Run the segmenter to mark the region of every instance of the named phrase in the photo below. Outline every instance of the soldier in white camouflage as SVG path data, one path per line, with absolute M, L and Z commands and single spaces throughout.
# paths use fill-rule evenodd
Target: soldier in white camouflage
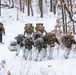
M 25 59 L 30 60 L 32 59 L 32 48 L 34 44 L 33 38 L 31 37 L 26 37 L 24 41 L 24 45 L 26 50 L 25 53 Z
M 26 37 L 22 34 L 20 34 L 15 37 L 15 38 L 17 45 L 17 49 L 16 56 L 18 56 L 21 49 L 22 47 L 23 54 L 23 58 L 25 56 L 24 52 L 25 53 L 24 41 L 24 37 Z
M 74 37 L 71 32 L 68 32 L 68 33 L 64 35 L 61 39 L 62 45 L 66 46 L 65 47 L 64 50 L 65 48 L 65 52 L 63 56 L 66 60 L 67 59 L 69 55 L 72 48 L 73 43 L 75 45 L 76 45 L 76 41 L 75 41 Z M 66 38 L 65 39 L 65 37 L 66 37 Z
M 59 46 L 60 44 L 60 43 L 56 37 L 55 33 L 50 32 L 46 34 L 45 38 L 47 45 L 48 50 L 47 54 L 47 58 L 50 59 L 54 58 L 52 57 L 55 45 L 55 41 Z

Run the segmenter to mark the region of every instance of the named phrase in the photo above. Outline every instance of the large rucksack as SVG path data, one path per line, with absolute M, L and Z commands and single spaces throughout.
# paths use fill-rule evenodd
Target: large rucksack
M 31 48 L 32 50 L 33 41 L 32 37 L 28 37 L 30 38 L 26 37 L 25 39 L 25 43 L 24 44 L 26 48 L 30 50 Z
M 34 26 L 31 25 L 33 24 L 26 24 L 24 28 L 24 34 L 27 33 L 28 34 L 32 34 L 34 31 Z
M 36 24 L 35 30 L 37 31 L 41 31 L 39 32 L 44 33 L 45 29 L 42 23 L 37 23 L 39 24 Z
M 41 32 L 37 31 L 39 32 L 35 32 L 33 35 L 35 41 L 36 39 L 41 37 Z
M 14 38 L 17 40 L 17 44 L 20 44 L 21 41 L 22 43 L 24 36 L 25 35 L 20 34 Z
M 43 39 L 41 38 L 36 39 L 36 43 L 35 41 L 36 47 L 37 49 L 41 50 L 43 45 Z
M 50 43 L 50 38 L 51 40 L 53 36 L 56 36 L 54 33 L 50 32 L 46 34 L 45 37 L 46 43 L 50 44 L 48 43 Z

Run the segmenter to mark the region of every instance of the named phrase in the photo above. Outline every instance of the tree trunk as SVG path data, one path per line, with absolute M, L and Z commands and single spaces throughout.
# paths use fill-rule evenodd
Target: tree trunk
M 17 6 L 17 22 L 19 19 L 19 8 Z
M 50 12 L 52 12 L 52 7 L 53 9 L 52 5 L 53 7 L 52 2 L 52 0 L 50 0 Z
M 28 17 L 30 14 L 30 0 L 28 0 Z
M 25 4 L 25 0 L 23 0 L 23 12 L 24 14 Z
M 0 1 L 0 17 L 1 15 L 1 0 Z
M 75 34 L 75 30 L 74 21 L 73 24 L 73 34 Z
M 66 4 L 64 4 L 64 14 L 65 26 L 65 33 L 67 33 L 67 20 L 66 11 L 65 6 L 66 8 Z
M 53 5 L 53 11 L 55 15 L 56 13 L 56 5 Z
M 41 13 L 40 17 L 43 17 L 43 0 L 40 0 L 40 15 Z
M 20 6 L 20 11 L 22 11 L 22 2 L 23 1 L 19 0 Z
M 30 5 L 32 17 L 34 15 L 33 12 L 32 4 L 30 0 Z
M 63 4 L 63 0 L 61 0 L 61 3 L 62 7 L 61 5 L 62 11 L 62 19 L 63 25 L 62 23 L 63 27 L 63 34 L 65 34 L 65 30 L 64 21 L 64 11 Z
M 56 10 L 57 0 L 54 0 L 53 3 L 53 10 L 54 14 L 56 14 Z
M 72 17 L 73 15 L 72 4 L 72 0 L 70 0 L 71 9 Z
M 69 1 L 70 0 L 67 0 L 68 6 L 69 9 L 69 3 L 70 5 Z
M 14 1 L 12 0 L 12 8 L 14 8 Z
M 39 0 L 39 3 L 38 1 L 40 11 L 41 13 L 41 0 Z
M 25 4 L 27 8 L 28 5 L 28 0 L 25 0 Z

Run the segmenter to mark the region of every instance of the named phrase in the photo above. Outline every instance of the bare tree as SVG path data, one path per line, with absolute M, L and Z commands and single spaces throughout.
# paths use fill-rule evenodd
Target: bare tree
M 56 10 L 57 0 L 53 0 L 53 10 L 54 14 L 56 14 Z
M 20 7 L 20 11 L 22 11 L 22 0 L 19 0 Z
M 73 26 L 72 25 L 73 29 L 73 33 L 75 33 L 75 27 L 74 23 L 76 23 L 76 20 L 74 19 L 73 18 L 72 7 L 71 6 L 72 6 L 72 3 L 71 2 L 73 1 L 71 0 L 70 1 L 71 7 L 70 5 L 69 8 L 67 4 L 69 2 L 65 2 L 65 0 L 61 0 L 62 10 L 62 16 L 63 28 L 63 32 L 64 34 L 67 33 L 67 23 L 68 23 L 71 22 L 72 22 Z M 68 22 L 67 21 L 68 18 L 71 20 Z M 71 8 L 71 10 L 69 9 Z
M 12 9 L 14 6 L 14 1 L 12 0 Z
M 30 14 L 30 0 L 28 0 L 28 17 Z
M 17 22 L 19 19 L 19 7 L 17 7 Z
M 40 17 L 43 17 L 43 0 L 39 0 L 40 12 Z
M 0 17 L 1 15 L 1 0 L 0 1 Z
M 52 4 L 54 3 L 52 2 L 54 1 L 50 0 L 50 11 L 52 12 L 53 5 Z
M 69 12 L 69 10 L 65 5 L 65 8 L 67 12 L 69 15 L 70 20 L 73 22 L 73 32 L 75 35 L 75 28 L 74 23 L 76 23 L 76 19 L 75 21 L 72 17 L 72 14 L 70 10 Z
M 64 18 L 64 12 L 63 1 L 65 0 L 61 0 L 61 3 L 62 7 L 61 5 L 62 13 L 62 20 L 63 30 L 63 34 L 65 34 L 65 28 L 64 23 L 65 25 Z
M 32 2 L 30 0 L 30 5 L 32 17 L 34 14 L 33 13 Z
M 72 15 L 73 15 L 72 4 L 72 0 L 70 0 L 70 4 L 71 10 Z
M 23 0 L 23 4 L 22 2 L 23 6 L 23 14 L 24 12 L 25 4 L 25 0 Z
M 65 29 L 65 33 L 67 33 L 67 13 L 65 8 L 66 4 L 62 5 L 64 6 L 64 20 L 65 24 L 64 22 Z

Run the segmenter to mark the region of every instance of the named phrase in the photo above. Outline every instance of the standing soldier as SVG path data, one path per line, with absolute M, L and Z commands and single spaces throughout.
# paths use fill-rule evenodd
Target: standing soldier
M 24 31 L 24 35 L 26 35 L 26 37 L 30 36 L 31 38 L 32 34 L 33 32 L 34 34 L 34 27 L 31 23 L 27 23 L 26 25 L 25 23 Z
M 45 33 L 46 34 L 47 33 L 43 25 L 43 23 L 37 23 L 35 29 L 37 33 L 39 31 L 44 34 Z
M 0 21 L 0 43 L 2 43 L 3 45 L 2 38 L 2 34 L 3 32 L 5 36 L 5 30 L 2 23 Z

